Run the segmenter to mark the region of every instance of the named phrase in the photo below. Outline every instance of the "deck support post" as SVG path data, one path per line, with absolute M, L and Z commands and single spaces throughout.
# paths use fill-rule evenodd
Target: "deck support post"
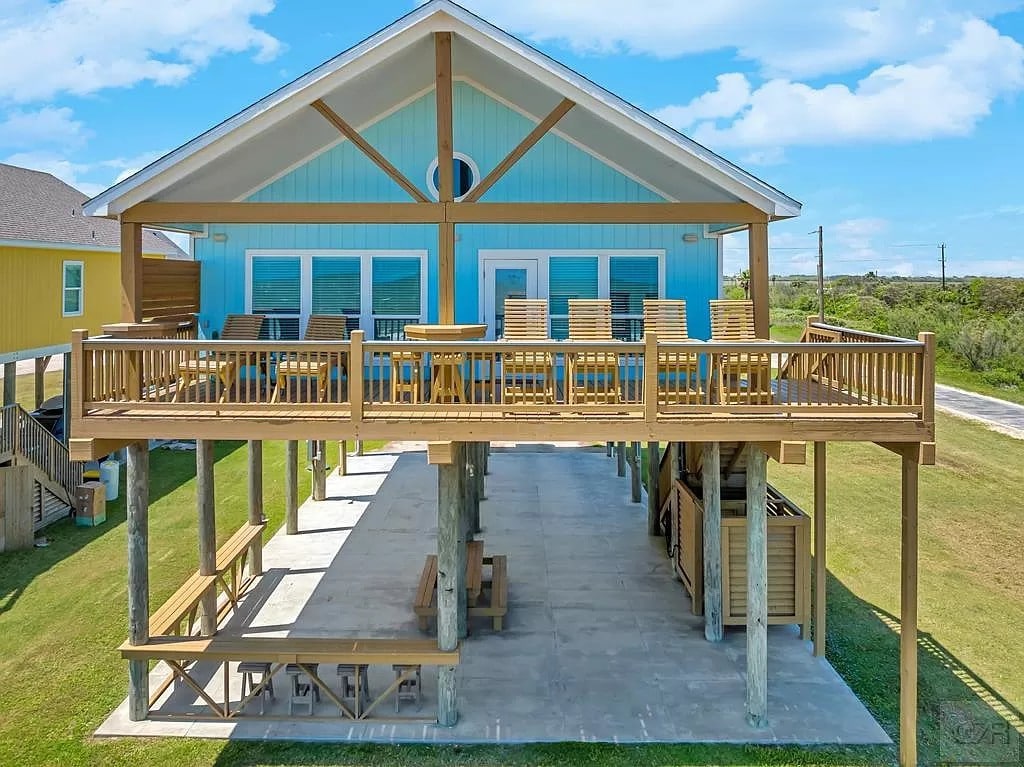
M 294 535 L 298 533 L 298 471 L 297 467 L 298 455 L 298 442 L 294 440 L 288 440 L 285 446 L 285 513 L 286 535 Z
M 767 456 L 757 445 L 750 445 L 748 451 L 746 486 L 747 570 L 747 608 L 746 629 L 747 651 L 746 712 L 748 723 L 755 728 L 764 728 L 768 725 L 767 704 L 767 525 Z
M 128 641 L 130 645 L 145 645 L 149 638 L 149 581 L 148 562 L 149 546 L 148 523 L 149 485 L 149 451 L 147 442 L 132 442 L 127 447 L 127 466 L 126 473 L 127 495 L 127 514 L 128 620 L 129 626 Z M 149 708 L 149 673 L 147 660 L 129 660 L 129 676 L 128 706 L 130 721 L 141 721 L 146 719 Z
M 438 557 L 437 588 L 437 628 L 439 649 L 449 651 L 457 648 L 460 636 L 460 594 L 465 601 L 465 579 L 466 557 L 462 479 L 464 471 L 461 443 L 452 443 L 452 463 L 438 465 L 438 510 L 437 535 Z M 438 671 L 438 723 L 443 726 L 453 726 L 457 723 L 456 690 L 456 666 L 441 666 Z
M 42 404 L 45 398 L 45 375 L 46 369 L 49 364 L 51 358 L 49 355 L 35 358 L 34 363 L 34 407 L 39 408 Z
M 899 754 L 901 767 L 909 767 L 917 764 L 918 646 L 918 628 L 917 624 L 918 602 L 918 502 L 919 488 L 918 445 L 910 445 L 902 457 L 901 525 L 900 700 L 900 721 Z
M 485 477 L 487 473 L 487 464 L 488 442 L 479 442 L 477 445 L 477 466 L 478 472 L 477 476 L 478 482 L 478 501 L 486 500 L 486 486 Z M 477 508 L 476 521 L 476 532 L 480 532 L 479 515 L 479 508 Z
M 618 477 L 625 477 L 626 461 L 625 448 L 626 450 L 626 442 L 617 442 L 615 447 L 616 457 L 616 469 Z
M 813 515 L 814 537 L 814 619 L 813 654 L 818 657 L 824 657 L 826 650 L 826 605 L 827 591 L 826 536 L 827 467 L 825 442 L 814 442 L 814 485 L 813 490 L 814 500 Z
M 197 491 L 199 570 L 200 575 L 216 575 L 216 535 L 214 473 L 214 442 L 210 440 L 196 440 Z M 217 621 L 216 590 L 211 588 L 204 595 L 201 602 L 200 631 L 202 636 L 213 636 L 217 630 Z
M 705 636 L 709 642 L 720 642 L 724 637 L 723 612 L 721 538 L 721 489 L 720 442 L 706 442 L 703 446 L 702 479 L 703 505 L 704 509 L 702 533 L 703 537 L 703 572 Z
M 339 441 L 339 468 L 338 470 L 339 476 L 347 476 L 347 457 L 348 450 L 347 445 L 348 445 L 347 441 Z
M 630 472 L 631 492 L 631 502 L 636 503 L 641 503 L 641 486 L 639 445 L 638 441 L 629 443 L 629 453 L 628 453 Z
M 648 535 L 657 536 L 661 534 L 660 523 L 660 489 L 659 485 L 661 456 L 659 442 L 648 442 L 647 447 L 648 456 L 647 473 L 648 508 Z
M 768 223 L 749 223 L 748 234 L 749 297 L 753 301 L 755 333 L 758 338 L 768 339 L 770 332 L 769 299 L 769 268 Z
M 265 522 L 264 511 L 263 476 L 263 442 L 259 440 L 248 440 L 248 521 L 250 525 L 258 526 Z M 250 575 L 261 575 L 263 571 L 262 556 L 262 538 L 257 538 L 250 547 L 249 562 Z
M 312 473 L 312 499 L 315 501 L 322 501 L 326 499 L 326 441 L 314 441 L 311 443 L 313 448 L 311 461 Z
M 3 368 L 3 406 L 13 405 L 16 400 L 16 362 L 6 362 Z

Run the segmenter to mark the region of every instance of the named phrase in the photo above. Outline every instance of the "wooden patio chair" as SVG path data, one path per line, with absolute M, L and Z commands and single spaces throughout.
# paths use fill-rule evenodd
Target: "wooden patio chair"
M 608 404 L 619 403 L 621 398 L 619 355 L 614 352 L 576 352 L 571 355 L 571 369 L 568 378 L 573 403 L 586 402 Z M 615 341 L 612 333 L 611 302 L 605 299 L 569 299 L 569 341 L 598 341 L 611 343 Z
M 548 352 L 517 351 L 504 353 L 502 357 L 503 403 L 554 403 L 556 398 L 554 354 Z M 548 341 L 548 302 L 544 299 L 528 299 L 506 298 L 504 304 L 504 331 L 503 340 L 511 342 Z
M 328 391 L 332 369 L 331 355 L 325 352 L 292 356 L 278 361 L 276 368 L 276 383 L 270 401 L 275 403 L 280 401 L 283 392 L 287 401 L 291 394 L 290 382 L 292 378 L 316 380 L 317 401 L 325 401 Z M 309 317 L 303 340 L 328 342 L 346 340 L 348 317 L 339 315 L 313 315 Z
M 770 404 L 774 401 L 771 386 L 771 355 L 767 353 L 729 353 L 716 355 L 714 375 L 717 381 L 717 401 L 721 404 Z M 756 338 L 753 301 L 747 300 L 723 300 L 710 300 L 712 340 L 731 343 L 768 343 L 769 339 Z
M 225 402 L 237 379 L 239 362 L 245 359 L 238 355 L 226 356 L 215 352 L 202 356 L 195 356 L 182 360 L 178 366 L 178 381 L 173 401 L 178 402 L 190 386 L 201 379 L 218 381 L 221 387 L 220 402 Z M 219 340 L 230 341 L 257 341 L 264 321 L 264 315 L 242 314 L 230 314 L 226 316 Z
M 673 349 L 658 351 L 657 367 L 659 399 L 659 404 L 700 404 L 703 400 L 703 388 L 700 381 L 699 353 Z M 655 333 L 658 341 L 671 343 L 690 342 L 687 326 L 686 301 L 677 299 L 645 299 L 643 303 L 644 321 L 644 333 Z M 665 383 L 664 389 L 661 384 L 662 379 Z

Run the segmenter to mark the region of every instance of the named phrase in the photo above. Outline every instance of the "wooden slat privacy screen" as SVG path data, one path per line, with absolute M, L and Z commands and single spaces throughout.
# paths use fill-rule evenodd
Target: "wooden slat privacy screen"
M 186 319 L 200 311 L 200 263 L 196 261 L 145 258 L 142 262 L 143 266 L 142 295 L 142 317 L 143 321 L 165 319 Z

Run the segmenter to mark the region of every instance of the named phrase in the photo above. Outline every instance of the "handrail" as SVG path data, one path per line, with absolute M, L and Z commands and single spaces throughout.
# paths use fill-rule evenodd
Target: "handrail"
M 81 463 L 71 460 L 67 447 L 47 430 L 17 403 L 3 408 L 2 430 L 0 428 L 0 453 L 11 452 L 17 459 L 33 464 L 66 493 L 65 501 L 73 502 L 76 487 L 82 483 L 83 467 Z
M 837 326 L 817 321 L 810 321 L 807 326 L 810 327 L 837 332 L 843 335 L 863 337 L 885 342 L 908 343 L 917 343 L 917 341 L 896 336 L 892 336 L 883 334 L 840 326 Z

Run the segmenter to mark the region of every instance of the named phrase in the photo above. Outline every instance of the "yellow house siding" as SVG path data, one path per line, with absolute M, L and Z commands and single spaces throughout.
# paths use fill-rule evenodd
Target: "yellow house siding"
M 0 246 L 0 354 L 67 344 L 74 329 L 85 328 L 97 334 L 103 324 L 120 320 L 120 253 L 72 249 L 8 246 Z M 63 265 L 66 260 L 83 263 L 83 313 L 77 316 L 63 317 Z

